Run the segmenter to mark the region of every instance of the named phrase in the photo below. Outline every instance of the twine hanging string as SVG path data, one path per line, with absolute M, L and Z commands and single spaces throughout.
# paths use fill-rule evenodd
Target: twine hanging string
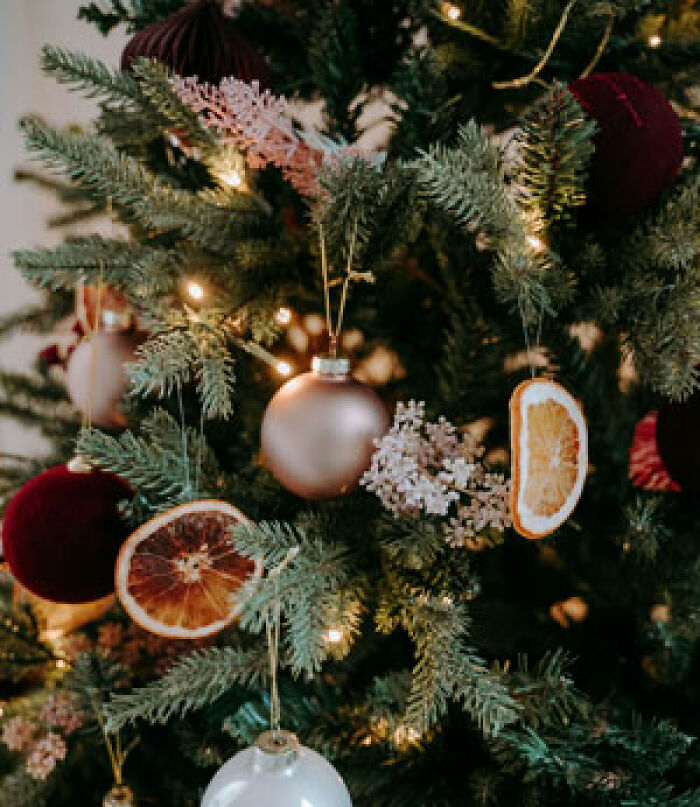
M 331 281 L 323 224 L 319 222 L 319 236 L 321 259 L 321 270 L 323 283 L 326 326 L 329 337 L 329 355 L 335 359 L 337 355 L 337 347 L 340 340 L 349 293 L 350 283 L 354 277 L 360 276 L 353 271 L 353 263 L 357 241 L 358 229 L 358 223 L 356 219 L 351 234 L 344 276 L 342 280 Z M 330 289 L 342 282 L 342 288 L 336 321 L 334 326 L 331 308 Z
M 284 559 L 268 574 L 274 585 L 274 595 L 273 602 L 266 608 L 265 619 L 271 682 L 270 689 L 270 729 L 278 738 L 281 728 L 280 722 L 281 718 L 278 679 L 280 638 L 281 628 L 281 603 L 279 577 L 282 571 L 296 558 L 300 551 L 300 546 L 294 546 L 289 549 Z

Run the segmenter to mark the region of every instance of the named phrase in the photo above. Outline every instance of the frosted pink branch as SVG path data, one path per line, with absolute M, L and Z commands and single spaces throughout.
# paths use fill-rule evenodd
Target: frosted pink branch
M 197 113 L 203 125 L 215 130 L 224 143 L 230 144 L 244 152 L 249 166 L 255 169 L 271 164 L 280 168 L 287 180 L 304 196 L 315 196 L 319 195 L 318 172 L 330 154 L 351 153 L 351 148 L 330 150 L 309 145 L 293 124 L 291 111 L 285 97 L 276 97 L 267 90 L 262 92 L 257 81 L 249 83 L 233 78 L 224 79 L 219 86 L 198 83 L 195 78 L 176 77 L 172 78 L 172 87 L 181 100 Z

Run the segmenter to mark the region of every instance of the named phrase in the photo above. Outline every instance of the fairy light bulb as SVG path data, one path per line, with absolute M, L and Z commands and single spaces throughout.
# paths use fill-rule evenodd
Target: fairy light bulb
M 543 241 L 536 235 L 531 234 L 527 235 L 525 240 L 532 250 L 536 252 L 540 252 L 544 250 L 545 246 Z
M 201 302 L 205 296 L 205 292 L 204 288 L 201 284 L 196 281 L 188 281 L 186 285 L 186 290 L 188 295 L 193 301 L 197 302 Z
M 280 325 L 285 325 L 289 324 L 292 318 L 292 313 L 290 309 L 285 307 L 280 307 L 277 311 L 275 315 L 276 322 Z
M 343 633 L 342 629 L 338 628 L 329 628 L 325 635 L 326 641 L 331 644 L 337 644 L 343 641 Z
M 656 49 L 660 47 L 662 43 L 662 39 L 660 35 L 656 34 L 652 34 L 648 39 L 648 46 L 653 49 Z
M 239 171 L 232 169 L 232 170 L 224 172 L 220 175 L 220 178 L 223 183 L 234 189 L 239 189 L 243 184 L 243 178 Z
M 284 360 L 277 360 L 275 363 L 275 368 L 278 373 L 283 376 L 287 376 L 291 374 L 292 370 L 292 367 L 290 363 Z
M 444 3 L 444 12 L 446 17 L 452 21 L 456 21 L 460 19 L 462 14 L 462 11 L 460 7 L 452 3 Z

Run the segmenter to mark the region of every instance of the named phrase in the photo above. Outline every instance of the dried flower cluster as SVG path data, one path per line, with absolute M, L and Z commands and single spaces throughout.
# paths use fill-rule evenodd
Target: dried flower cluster
M 295 128 L 291 111 L 285 98 L 272 95 L 269 91 L 261 91 L 258 82 L 249 83 L 233 78 L 225 78 L 218 87 L 197 82 L 195 78 L 176 77 L 172 78 L 172 87 L 179 97 L 199 115 L 203 125 L 215 130 L 223 142 L 244 151 L 248 165 L 254 170 L 270 164 L 280 168 L 286 179 L 304 196 L 316 196 L 319 192 L 317 173 L 329 155 L 352 151 L 341 148 L 317 135 L 301 133 Z
M 455 547 L 469 546 L 486 529 L 505 530 L 511 523 L 509 508 L 509 484 L 502 475 L 486 471 L 481 460 L 483 450 L 469 434 L 459 434 L 455 426 L 442 417 L 436 422 L 426 422 L 424 402 L 398 403 L 392 428 L 377 444 L 370 469 L 364 474 L 361 483 L 380 498 L 383 505 L 395 515 L 418 517 L 421 513 L 447 518 L 444 528 L 446 539 Z
M 41 719 L 47 725 L 53 728 L 61 729 L 64 734 L 70 735 L 85 725 L 86 717 L 79 705 L 77 697 L 72 693 L 61 691 L 51 693 L 41 712 Z
M 67 749 L 65 741 L 60 735 L 54 732 L 49 732 L 30 747 L 25 766 L 28 774 L 33 778 L 39 780 L 45 780 L 53 771 L 57 762 L 66 759 Z
M 1 740 L 11 751 L 25 755 L 25 770 L 33 779 L 44 780 L 52 773 L 58 762 L 64 760 L 67 754 L 67 747 L 64 737 L 55 731 L 45 730 L 48 726 L 60 729 L 67 735 L 84 725 L 84 716 L 78 706 L 75 698 L 67 693 L 53 693 L 47 701 L 41 713 L 42 724 L 21 716 L 16 716 L 7 721 L 3 728 Z

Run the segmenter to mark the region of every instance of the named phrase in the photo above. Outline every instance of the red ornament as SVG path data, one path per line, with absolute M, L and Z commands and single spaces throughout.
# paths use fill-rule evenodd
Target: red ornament
M 671 477 L 659 453 L 657 442 L 657 426 L 658 412 L 652 410 L 640 420 L 635 427 L 633 442 L 630 450 L 629 477 L 634 486 L 649 491 L 657 491 L 678 492 L 681 488 Z
M 598 73 L 574 82 L 568 87 L 587 114 L 596 120 L 599 128 L 594 138 L 595 151 L 592 160 L 589 178 L 587 210 L 592 219 L 602 224 L 619 223 L 647 208 L 661 191 L 672 185 L 680 169 L 683 157 L 682 134 L 678 119 L 668 99 L 657 89 L 633 75 L 621 73 Z
M 182 77 L 197 76 L 201 82 L 217 84 L 224 78 L 231 76 L 249 82 L 256 80 L 263 86 L 268 86 L 268 68 L 265 59 L 238 33 L 234 22 L 224 14 L 221 4 L 215 0 L 195 0 L 172 14 L 144 28 L 131 39 L 122 53 L 121 70 L 130 70 L 134 61 L 143 57 L 157 60 L 167 65 Z
M 700 492 L 700 391 L 696 392 L 684 402 L 667 402 L 659 408 L 657 431 L 657 442 L 660 455 L 671 476 L 683 491 Z
M 75 472 L 64 466 L 57 466 L 38 475 L 22 487 L 9 503 L 2 525 L 3 554 L 14 577 L 31 592 L 45 599 L 65 603 L 91 602 L 114 591 L 114 565 L 120 547 L 129 532 L 121 517 L 117 506 L 120 501 L 131 496 L 130 488 L 118 476 L 97 470 Z

